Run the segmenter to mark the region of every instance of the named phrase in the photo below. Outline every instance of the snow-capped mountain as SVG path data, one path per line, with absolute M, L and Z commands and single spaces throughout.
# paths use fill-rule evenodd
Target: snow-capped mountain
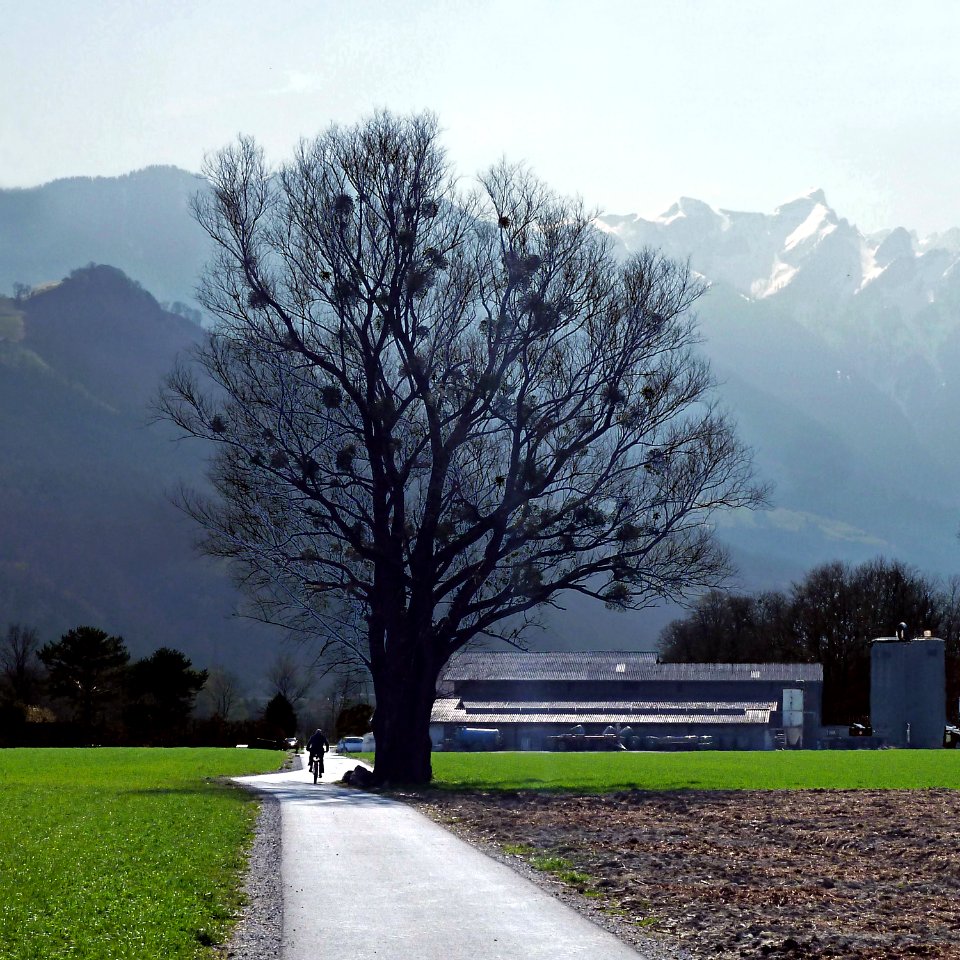
M 714 281 L 723 281 L 754 300 L 788 292 L 788 288 L 826 281 L 851 298 L 878 282 L 897 283 L 913 277 L 922 278 L 924 297 L 934 294 L 952 265 L 960 261 L 960 229 L 920 239 L 902 227 L 866 236 L 831 207 L 820 188 L 776 208 L 772 214 L 714 209 L 702 201 L 683 197 L 661 216 L 649 221 L 636 215 L 600 217 L 599 227 L 617 239 L 628 252 L 652 244 L 675 256 L 691 257 L 695 268 Z
M 675 257 L 690 259 L 692 267 L 713 283 L 726 285 L 752 301 L 769 300 L 844 354 L 849 365 L 908 408 L 917 380 L 940 386 L 953 377 L 960 324 L 960 229 L 921 239 L 901 227 L 867 236 L 831 208 L 822 190 L 816 190 L 776 208 L 772 214 L 717 210 L 698 200 L 683 198 L 657 219 L 647 220 L 637 216 L 603 216 L 598 225 L 629 252 L 644 246 L 656 246 Z

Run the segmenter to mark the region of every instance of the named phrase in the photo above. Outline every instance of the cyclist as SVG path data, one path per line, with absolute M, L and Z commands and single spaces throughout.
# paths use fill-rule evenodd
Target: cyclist
M 315 755 L 319 760 L 319 772 L 322 776 L 323 770 L 323 756 L 329 749 L 329 744 L 322 730 L 319 727 L 309 739 L 306 746 L 309 756 L 308 769 L 312 769 L 312 765 Z

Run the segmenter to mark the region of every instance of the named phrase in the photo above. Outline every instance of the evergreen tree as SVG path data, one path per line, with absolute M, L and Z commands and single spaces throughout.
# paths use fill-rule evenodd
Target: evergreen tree
M 129 653 L 122 638 L 108 635 L 105 631 L 89 626 L 80 626 L 63 635 L 59 641 L 45 644 L 37 655 L 47 669 L 49 686 L 52 693 L 71 705 L 75 717 L 88 732 L 101 720 L 107 705 L 117 705 L 122 685 L 122 677 L 129 659 Z

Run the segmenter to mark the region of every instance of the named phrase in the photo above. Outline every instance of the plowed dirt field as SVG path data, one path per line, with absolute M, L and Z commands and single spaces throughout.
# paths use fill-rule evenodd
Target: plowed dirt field
M 575 796 L 554 794 L 429 792 L 409 797 L 421 810 L 465 838 L 505 858 L 609 925 L 623 938 L 638 943 L 649 936 L 697 958 L 809 958 L 813 960 L 899 960 L 905 958 L 960 960 L 960 792 L 939 791 L 766 791 L 650 793 L 635 791 L 603 796 Z

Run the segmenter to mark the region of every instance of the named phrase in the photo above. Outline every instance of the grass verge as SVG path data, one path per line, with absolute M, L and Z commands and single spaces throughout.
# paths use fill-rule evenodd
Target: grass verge
M 281 752 L 216 749 L 100 749 L 0 751 L 0 955 L 6 960 L 141 960 L 148 957 L 175 960 L 213 956 L 212 946 L 224 942 L 241 902 L 238 889 L 257 804 L 247 793 L 211 778 L 258 773 L 279 768 Z
M 884 750 L 880 751 L 809 751 L 658 753 L 613 752 L 609 753 L 538 753 L 534 752 L 436 753 L 432 756 L 434 786 L 448 789 L 572 791 L 602 793 L 633 789 L 661 791 L 666 790 L 926 789 L 933 788 L 960 789 L 960 750 Z

